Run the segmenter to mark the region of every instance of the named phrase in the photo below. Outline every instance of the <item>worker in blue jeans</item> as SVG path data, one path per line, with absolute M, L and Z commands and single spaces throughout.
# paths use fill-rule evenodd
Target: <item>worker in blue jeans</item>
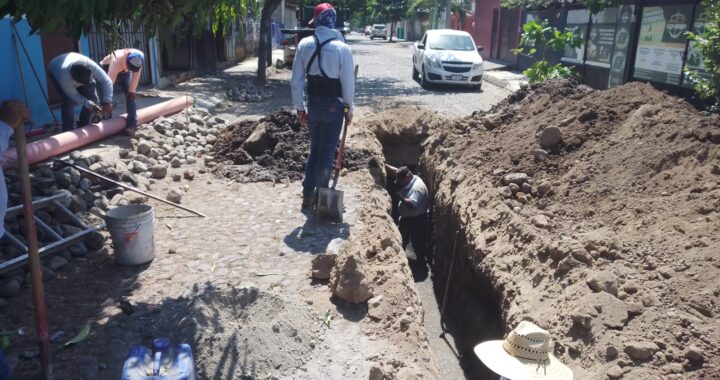
M 299 122 L 308 127 L 310 136 L 310 151 L 305 170 L 305 177 L 303 181 L 303 196 L 302 209 L 307 210 L 315 207 L 317 188 L 328 188 L 333 161 L 344 119 L 347 126 L 351 125 L 355 90 L 354 66 L 352 54 L 341 33 L 335 29 L 336 13 L 331 4 L 323 3 L 316 6 L 311 24 L 315 29 L 313 36 L 304 38 L 298 45 L 293 65 L 291 84 L 293 103 L 296 108 Z M 306 78 L 307 84 L 308 102 L 306 111 L 304 101 Z
M 89 58 L 77 53 L 71 52 L 62 54 L 52 59 L 48 65 L 49 77 L 61 96 L 62 100 L 61 114 L 62 112 L 63 131 L 69 131 L 75 129 L 74 108 L 78 105 L 82 107 L 76 127 L 83 127 L 89 124 L 93 112 L 98 112 L 104 116 L 110 115 L 112 111 L 112 83 L 110 79 L 100 66 Z

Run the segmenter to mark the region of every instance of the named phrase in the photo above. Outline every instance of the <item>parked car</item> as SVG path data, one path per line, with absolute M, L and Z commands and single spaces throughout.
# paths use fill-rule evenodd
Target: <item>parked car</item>
M 364 31 L 364 35 L 366 36 L 370 36 L 372 30 L 372 26 L 369 25 L 365 27 Z
M 426 88 L 430 84 L 434 83 L 466 85 L 481 89 L 483 71 L 482 58 L 478 52 L 483 51 L 483 46 L 477 46 L 468 32 L 444 29 L 442 30 L 428 30 L 420 41 L 413 43 L 413 79 L 419 80 L 422 87 Z
M 370 37 L 371 41 L 375 38 L 381 38 L 384 40 L 388 39 L 387 38 L 387 29 L 385 25 L 383 24 L 374 24 L 372 27 Z

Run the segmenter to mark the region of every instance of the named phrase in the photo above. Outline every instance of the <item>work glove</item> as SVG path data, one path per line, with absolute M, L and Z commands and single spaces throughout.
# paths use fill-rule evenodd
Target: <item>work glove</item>
M 25 121 L 29 120 L 29 112 L 25 104 L 19 101 L 13 100 L 5 100 L 0 107 L 0 120 L 6 124 L 12 129 L 16 129 L 23 125 Z
M 298 110 L 297 113 L 298 122 L 303 126 L 306 127 L 308 123 L 308 119 L 307 114 L 304 110 Z
M 101 111 L 101 107 L 95 103 L 91 101 L 88 102 L 89 107 L 87 107 L 95 112 L 99 112 Z
M 109 115 L 112 113 L 113 109 L 113 107 L 111 103 L 102 103 L 100 112 L 104 115 Z

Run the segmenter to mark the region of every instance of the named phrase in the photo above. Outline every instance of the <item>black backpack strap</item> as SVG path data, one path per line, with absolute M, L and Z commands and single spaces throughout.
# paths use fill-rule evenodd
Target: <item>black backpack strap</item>
M 331 38 L 321 43 L 318 38 L 317 35 L 313 35 L 314 41 L 315 39 L 316 48 L 307 65 L 306 70 L 306 74 L 309 75 L 310 69 L 316 58 L 317 58 L 318 62 L 318 66 L 321 72 L 323 77 L 327 77 L 321 65 L 321 52 L 322 48 L 330 42 L 337 38 Z

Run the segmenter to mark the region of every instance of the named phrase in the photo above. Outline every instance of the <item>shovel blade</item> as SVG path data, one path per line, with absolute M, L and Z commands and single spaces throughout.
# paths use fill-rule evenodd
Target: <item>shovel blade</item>
M 335 222 L 342 222 L 343 218 L 344 204 L 344 195 L 342 191 L 330 189 L 331 188 L 320 188 L 318 191 L 318 200 L 316 212 L 318 217 L 323 220 Z

